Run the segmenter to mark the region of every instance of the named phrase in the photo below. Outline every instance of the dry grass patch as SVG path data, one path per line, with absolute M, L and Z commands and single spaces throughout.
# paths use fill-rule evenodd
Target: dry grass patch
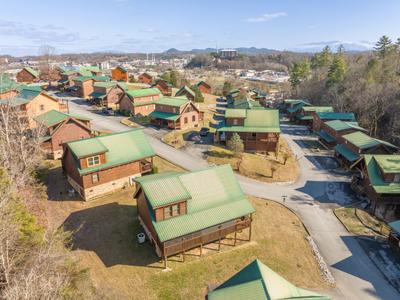
M 280 142 L 278 155 L 276 158 L 275 154 L 270 154 L 266 156 L 249 153 L 243 153 L 242 158 L 235 157 L 232 152 L 222 147 L 214 146 L 209 150 L 207 160 L 211 163 L 219 165 L 226 164 L 230 164 L 234 170 L 243 175 L 264 182 L 286 182 L 295 181 L 299 174 L 299 169 L 298 164 L 292 152 L 289 148 L 285 141 L 281 137 Z
M 387 225 L 383 222 L 370 215 L 369 213 L 361 209 L 353 207 L 343 207 L 333 210 L 336 216 L 344 225 L 348 231 L 354 234 L 359 235 L 375 236 L 378 235 L 389 235 L 389 229 Z
M 173 130 L 163 136 L 162 140 L 167 144 L 177 149 L 184 147 L 186 143 L 183 137 L 184 131 Z

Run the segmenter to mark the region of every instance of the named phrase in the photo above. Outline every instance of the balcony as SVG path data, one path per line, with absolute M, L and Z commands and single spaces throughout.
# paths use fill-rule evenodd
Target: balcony
M 148 173 L 152 171 L 152 167 L 153 165 L 151 161 L 150 162 L 146 160 L 142 160 L 141 162 L 140 160 L 140 169 L 142 174 Z

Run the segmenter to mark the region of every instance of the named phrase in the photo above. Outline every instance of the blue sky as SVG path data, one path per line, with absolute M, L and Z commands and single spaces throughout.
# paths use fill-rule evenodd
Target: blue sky
M 341 42 L 346 43 L 355 43 L 369 46 L 385 33 L 395 40 L 400 36 L 400 0 L 278 0 L 273 1 L 259 0 L 236 1 L 232 0 L 204 0 L 200 1 L 166 0 L 137 1 L 133 0 L 72 0 L 66 1 L 44 0 L 38 1 L 0 0 L 0 54 L 11 54 L 16 55 L 37 54 L 40 45 L 48 44 L 56 48 L 57 53 L 76 52 L 87 52 L 113 50 L 127 52 L 160 52 L 172 47 L 185 50 L 195 48 L 218 47 L 263 47 L 277 49 L 303 49 Z

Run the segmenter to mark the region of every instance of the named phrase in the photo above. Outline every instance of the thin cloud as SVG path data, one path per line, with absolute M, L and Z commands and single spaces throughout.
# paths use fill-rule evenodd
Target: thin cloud
M 255 23 L 266 22 L 277 18 L 289 16 L 288 15 L 286 12 L 278 12 L 276 13 L 267 13 L 260 16 L 249 18 L 245 19 L 246 22 Z

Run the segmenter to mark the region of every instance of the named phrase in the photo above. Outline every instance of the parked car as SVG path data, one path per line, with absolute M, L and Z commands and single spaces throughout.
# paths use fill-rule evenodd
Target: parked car
M 202 127 L 199 132 L 199 135 L 202 137 L 206 137 L 208 134 L 210 130 L 209 128 L 203 127 Z
M 115 115 L 115 113 L 112 108 L 103 108 L 102 110 L 102 114 L 105 115 L 111 116 Z

